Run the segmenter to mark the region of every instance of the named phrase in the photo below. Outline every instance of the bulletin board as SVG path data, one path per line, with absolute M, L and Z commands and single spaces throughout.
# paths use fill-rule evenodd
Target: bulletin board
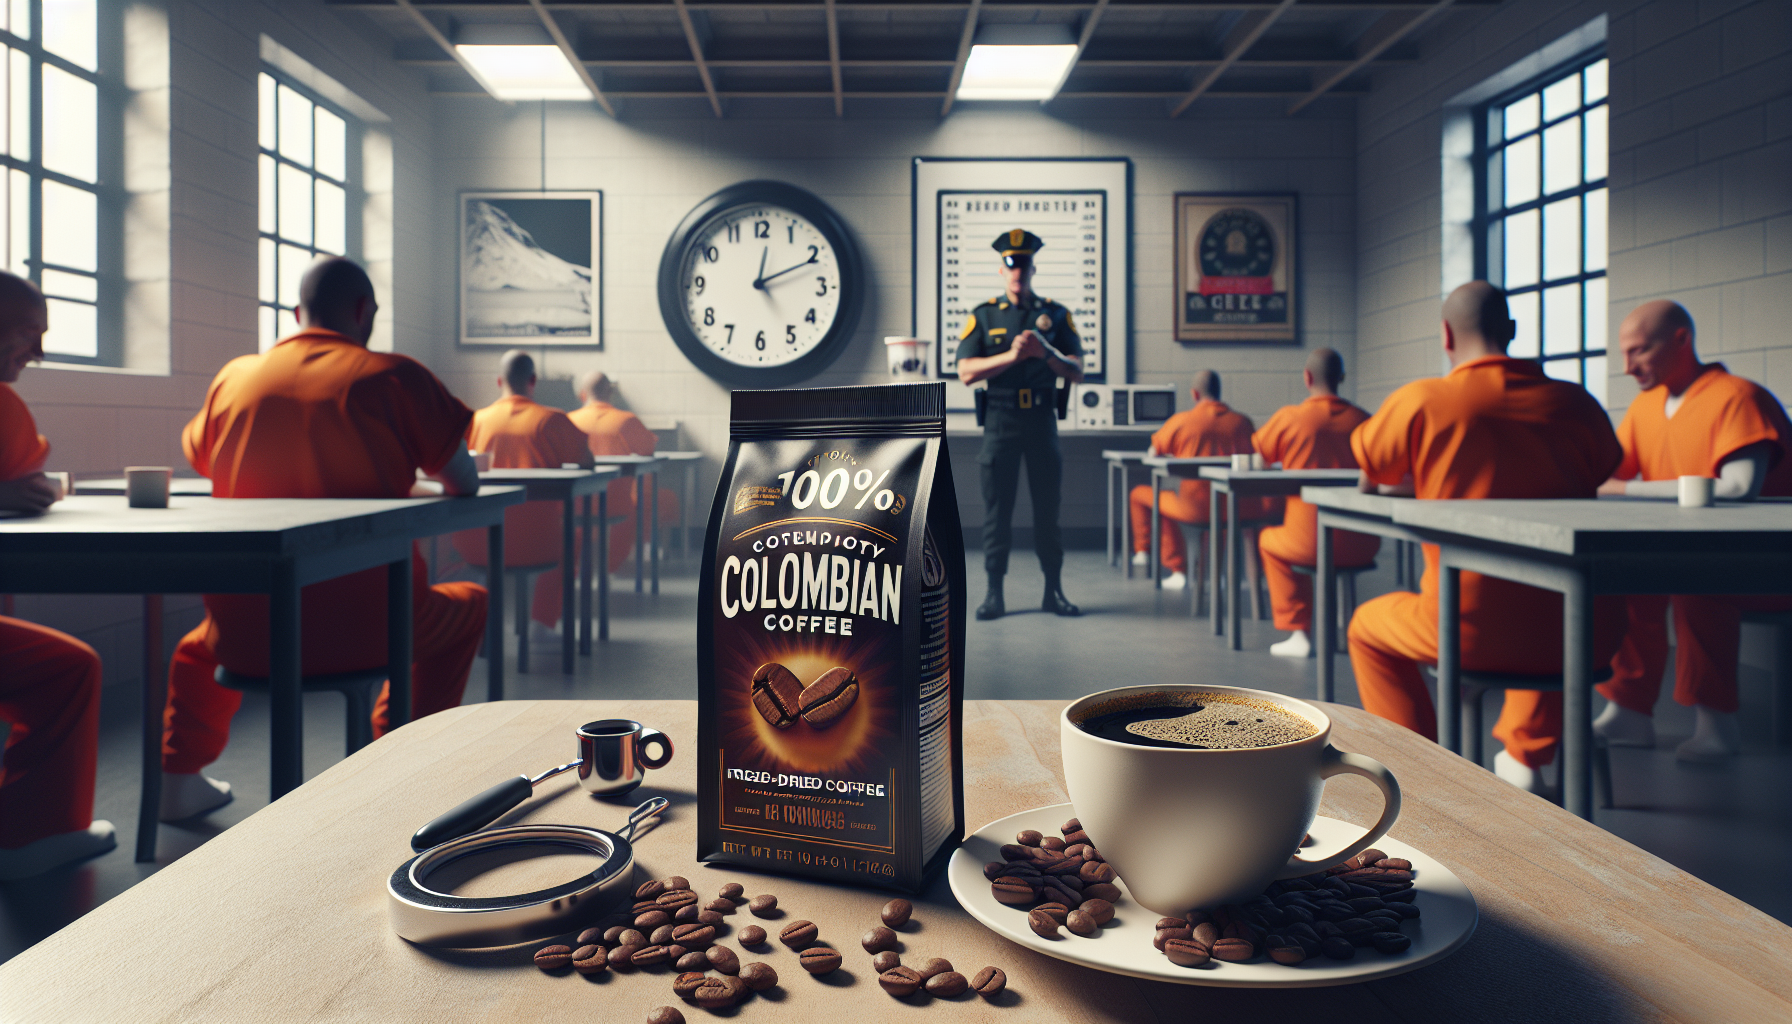
M 1253 195 L 1178 193 L 1174 197 L 1175 254 L 1174 321 L 1177 341 L 1235 344 L 1240 342 L 1295 343 L 1298 339 L 1298 267 L 1296 247 L 1296 196 L 1292 194 Z

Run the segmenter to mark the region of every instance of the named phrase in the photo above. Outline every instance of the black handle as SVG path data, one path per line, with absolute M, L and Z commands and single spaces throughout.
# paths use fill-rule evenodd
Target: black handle
M 468 834 L 492 822 L 509 810 L 530 797 L 533 788 L 527 776 L 516 776 L 472 798 L 426 824 L 413 835 L 411 842 L 413 850 L 420 852 L 452 839 Z

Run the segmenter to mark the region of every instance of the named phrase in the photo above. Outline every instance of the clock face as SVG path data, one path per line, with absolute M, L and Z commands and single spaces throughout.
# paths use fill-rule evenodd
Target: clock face
M 693 233 L 685 249 L 681 270 L 684 323 L 706 349 L 727 362 L 745 367 L 778 367 L 792 363 L 815 350 L 828 335 L 840 309 L 842 279 L 839 256 L 823 231 L 798 213 L 778 206 L 749 204 L 719 211 Z
M 1268 223 L 1254 211 L 1242 208 L 1222 210 L 1211 218 L 1202 232 L 1199 251 L 1201 271 L 1206 276 L 1239 277 L 1268 277 L 1274 264 L 1275 252 L 1274 236 Z

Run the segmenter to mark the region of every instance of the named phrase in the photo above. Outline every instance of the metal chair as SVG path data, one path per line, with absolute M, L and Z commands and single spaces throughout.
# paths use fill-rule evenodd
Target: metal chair
M 1545 692 L 1561 692 L 1563 685 L 1561 674 L 1531 675 L 1472 671 L 1464 669 L 1460 672 L 1462 694 L 1464 757 L 1484 767 L 1482 736 L 1483 723 L 1482 698 L 1490 690 L 1525 690 Z M 1613 793 L 1609 749 L 1606 743 L 1596 739 L 1591 749 L 1596 801 L 1599 808 L 1613 807 Z M 1599 683 L 1608 680 L 1612 674 L 1608 664 L 1593 672 L 1588 682 Z M 1561 804 L 1561 788 L 1558 784 L 1555 802 Z
M 333 691 L 341 693 L 345 699 L 346 755 L 352 755 L 373 740 L 371 718 L 379 691 L 388 678 L 388 667 L 382 666 L 374 669 L 326 675 L 301 676 L 301 693 Z M 214 674 L 215 680 L 222 686 L 238 691 L 265 693 L 269 690 L 267 677 L 242 675 L 219 665 Z
M 1792 612 L 1780 611 L 1743 611 L 1742 622 L 1776 628 L 1775 658 L 1773 680 L 1772 737 L 1777 747 L 1792 744 Z
M 1338 626 L 1335 632 L 1337 640 L 1336 645 L 1339 653 L 1348 653 L 1347 631 L 1357 605 L 1357 577 L 1365 572 L 1373 572 L 1377 567 L 1377 563 L 1372 561 L 1364 566 L 1338 566 L 1334 568 L 1337 593 L 1333 603 L 1339 614 Z M 1292 571 L 1298 575 L 1316 576 L 1316 568 L 1311 566 L 1291 565 Z

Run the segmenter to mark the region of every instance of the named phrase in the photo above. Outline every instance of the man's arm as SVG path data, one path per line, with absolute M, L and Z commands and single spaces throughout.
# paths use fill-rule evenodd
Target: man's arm
M 1769 460 L 1774 446 L 1772 442 L 1763 441 L 1743 447 L 1727 457 L 1720 466 L 1718 476 L 1713 486 L 1714 499 L 1751 501 L 1758 498 L 1767 473 Z M 1599 494 L 1654 498 L 1677 498 L 1679 480 L 1639 481 L 1614 480 L 1608 481 L 1599 488 Z
M 44 472 L 35 472 L 8 481 L 0 482 L 0 511 L 19 513 L 32 516 L 43 514 L 56 499 L 55 491 Z
M 428 475 L 427 479 L 439 483 L 444 493 L 449 496 L 476 496 L 480 487 L 477 470 L 469 452 L 460 447 L 445 466 L 437 473 Z
M 991 378 L 1000 374 L 1021 359 L 1019 344 L 1007 351 L 993 356 L 960 358 L 957 363 L 957 367 L 961 383 L 968 385 Z

